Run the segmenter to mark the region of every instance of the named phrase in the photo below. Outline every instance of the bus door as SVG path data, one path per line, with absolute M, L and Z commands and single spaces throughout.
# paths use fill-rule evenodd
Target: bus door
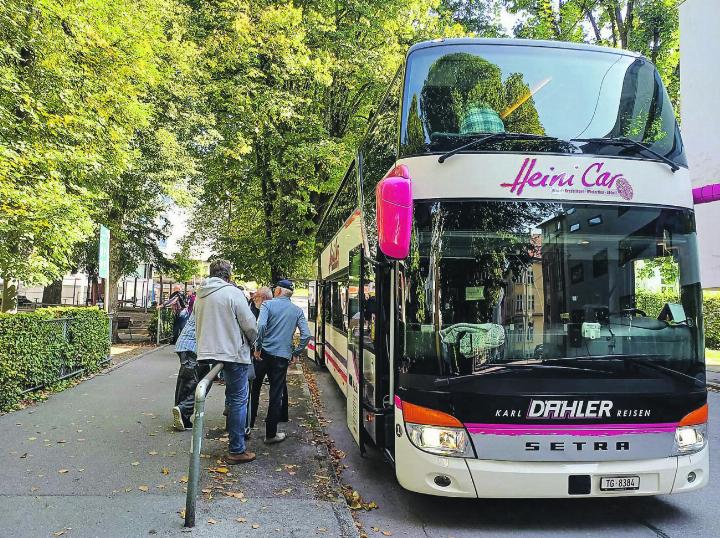
M 361 367 L 362 339 L 362 325 L 360 303 L 361 271 L 362 255 L 360 245 L 349 252 L 349 265 L 347 303 L 347 328 L 348 332 L 347 361 L 347 372 L 346 413 L 348 427 L 353 437 L 363 451 L 363 437 L 361 433 L 361 409 L 360 394 L 362 382 Z
M 307 316 L 309 331 L 310 329 L 311 339 L 307 347 L 307 355 L 309 359 L 314 361 L 319 364 L 317 353 L 317 329 L 320 324 L 318 322 L 318 300 L 317 293 L 318 283 L 315 281 L 310 281 L 308 285 L 308 309 Z
M 325 365 L 325 324 L 328 320 L 326 318 L 327 305 L 329 305 L 329 296 L 330 288 L 329 283 L 322 281 L 318 281 L 316 287 L 316 296 L 317 300 L 315 316 L 315 328 L 314 335 L 315 348 L 314 355 L 316 364 L 321 367 Z
M 387 360 L 385 351 L 386 341 L 386 332 L 381 321 L 381 310 L 388 291 L 388 286 L 381 283 L 389 279 L 387 268 L 380 269 L 379 281 L 381 285 L 377 287 L 375 267 L 365 256 L 361 249 L 351 252 L 350 273 L 350 297 L 358 297 L 350 304 L 352 332 L 349 340 L 356 351 L 353 355 L 358 363 L 357 374 L 359 378 L 360 417 L 351 417 L 360 420 L 359 444 L 363 451 L 365 440 L 369 440 L 379 448 L 386 448 L 386 440 L 393 441 L 392 429 L 394 424 L 394 418 L 389 399 L 389 381 Z M 386 429 L 390 427 L 390 436 L 386 435 Z

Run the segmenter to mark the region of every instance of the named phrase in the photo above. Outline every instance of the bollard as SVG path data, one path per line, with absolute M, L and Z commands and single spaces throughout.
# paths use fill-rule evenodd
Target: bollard
M 197 385 L 195 393 L 194 419 L 193 423 L 190 460 L 186 501 L 185 516 L 185 520 L 184 527 L 191 528 L 195 526 L 195 518 L 196 500 L 200 477 L 200 458 L 202 446 L 205 400 L 210 383 L 215 379 L 223 368 L 224 363 L 218 363 L 211 370 Z
M 157 311 L 158 315 L 157 322 L 156 345 L 160 345 L 161 338 L 162 316 L 162 309 L 158 309 Z

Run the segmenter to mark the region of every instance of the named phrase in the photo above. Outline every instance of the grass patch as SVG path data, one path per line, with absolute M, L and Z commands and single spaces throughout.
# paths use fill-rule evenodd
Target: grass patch
M 705 355 L 707 364 L 720 365 L 720 350 L 717 350 L 706 348 Z

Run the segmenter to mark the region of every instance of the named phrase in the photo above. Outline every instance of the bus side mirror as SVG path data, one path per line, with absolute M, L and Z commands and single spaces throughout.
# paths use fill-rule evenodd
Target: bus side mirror
M 412 183 L 406 166 L 400 165 L 394 169 L 382 180 L 378 184 L 376 188 L 376 198 L 378 238 L 380 250 L 388 257 L 400 260 L 406 258 L 409 254 L 412 225 Z
M 720 182 L 715 184 L 709 184 L 701 187 L 697 187 L 692 190 L 694 204 L 696 205 L 713 202 L 720 200 Z

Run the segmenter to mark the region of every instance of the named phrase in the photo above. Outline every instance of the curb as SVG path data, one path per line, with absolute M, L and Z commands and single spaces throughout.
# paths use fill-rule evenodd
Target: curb
M 346 500 L 343 495 L 339 493 L 336 501 L 328 501 L 340 526 L 342 538 L 349 538 L 359 536 L 359 531 L 355 524 L 355 520 Z M 318 428 L 323 436 L 330 437 L 321 424 L 320 418 L 313 402 L 311 394 L 302 365 L 298 364 L 295 366 L 300 369 L 300 374 L 303 379 L 302 389 L 309 402 L 313 414 L 318 422 Z M 332 457 L 325 443 L 321 443 L 316 446 L 318 453 L 329 462 L 329 466 L 337 489 L 342 492 L 342 485 L 340 477 L 336 472 L 332 462 Z M 309 360 L 305 356 L 301 360 Z

